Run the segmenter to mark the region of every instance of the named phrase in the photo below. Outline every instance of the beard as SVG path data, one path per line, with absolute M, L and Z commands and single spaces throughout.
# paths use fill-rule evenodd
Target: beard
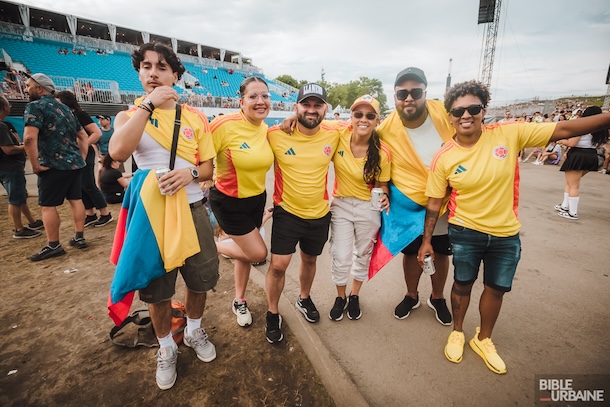
M 302 114 L 297 117 L 299 123 L 303 126 L 308 129 L 315 129 L 322 122 L 323 118 L 319 114 L 316 118 L 308 117 L 307 118 L 305 114 Z
M 35 101 L 40 99 L 40 95 L 36 93 L 31 93 L 33 94 L 28 94 L 29 100 L 30 102 Z
M 405 122 L 413 121 L 417 120 L 422 117 L 423 114 L 425 113 L 426 109 L 425 103 L 420 106 L 416 105 L 416 109 L 414 112 L 410 113 L 405 112 L 403 109 L 397 109 L 399 115 L 402 121 Z

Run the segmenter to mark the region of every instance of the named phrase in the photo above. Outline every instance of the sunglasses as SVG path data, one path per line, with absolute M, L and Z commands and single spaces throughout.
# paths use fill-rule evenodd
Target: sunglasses
M 367 118 L 366 119 L 370 120 L 374 120 L 377 118 L 377 114 L 373 113 L 366 113 L 366 114 L 360 111 L 356 111 L 352 112 L 353 116 L 357 119 L 361 119 L 363 116 Z
M 401 101 L 404 101 L 410 94 L 414 100 L 418 100 L 421 99 L 424 93 L 424 90 L 420 88 L 416 88 L 409 90 L 403 89 L 396 91 L 396 98 Z
M 482 105 L 478 104 L 474 104 L 467 107 L 460 107 L 451 109 L 450 112 L 454 117 L 459 118 L 461 118 L 464 114 L 467 110 L 469 114 L 473 116 L 478 114 L 482 111 L 483 107 Z

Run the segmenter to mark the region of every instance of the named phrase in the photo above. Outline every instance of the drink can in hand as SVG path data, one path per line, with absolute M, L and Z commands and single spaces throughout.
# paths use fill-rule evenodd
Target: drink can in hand
M 435 268 L 434 263 L 432 258 L 429 254 L 424 257 L 424 261 L 423 272 L 427 275 L 433 275 L 435 272 Z
M 380 206 L 380 202 L 384 192 L 381 188 L 373 188 L 371 191 L 371 209 L 374 210 L 380 211 L 381 210 Z
M 171 171 L 168 167 L 161 167 L 156 169 L 155 170 L 155 174 L 158 181 L 160 180 L 160 178 L 167 174 Z M 161 195 L 167 195 L 161 187 L 159 184 L 159 186 Z

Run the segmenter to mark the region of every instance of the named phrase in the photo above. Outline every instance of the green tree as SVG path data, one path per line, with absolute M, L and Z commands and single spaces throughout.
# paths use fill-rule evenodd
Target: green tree
M 296 88 L 299 88 L 299 83 L 296 79 L 289 75 L 281 75 L 277 77 L 274 79 Z

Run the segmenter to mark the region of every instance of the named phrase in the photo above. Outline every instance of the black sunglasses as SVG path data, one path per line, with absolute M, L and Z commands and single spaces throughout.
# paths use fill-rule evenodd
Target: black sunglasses
M 357 119 L 361 119 L 364 115 L 368 120 L 374 120 L 377 118 L 377 114 L 373 113 L 369 113 L 371 112 L 364 114 L 363 112 L 359 111 L 356 111 L 352 112 L 353 116 Z
M 409 95 L 410 94 L 414 100 L 418 100 L 422 98 L 424 91 L 423 89 L 419 88 L 415 88 L 410 90 L 403 89 L 396 91 L 396 98 L 401 101 L 404 101 Z
M 453 116 L 457 118 L 461 118 L 464 114 L 467 110 L 469 114 L 473 116 L 479 114 L 483 108 L 483 106 L 479 104 L 474 104 L 467 107 L 460 107 L 451 109 L 450 112 Z

